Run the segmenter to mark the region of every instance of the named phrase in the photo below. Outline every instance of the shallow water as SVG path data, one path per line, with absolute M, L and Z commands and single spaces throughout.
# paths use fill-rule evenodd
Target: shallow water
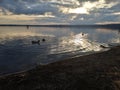
M 115 29 L 92 28 L 88 28 L 72 27 L 71 28 L 67 27 L 61 27 L 63 28 L 55 27 L 28 27 L 30 28 L 22 27 L 9 27 L 1 26 L 0 29 L 0 74 L 6 74 L 20 71 L 28 69 L 40 64 L 45 64 L 53 62 L 67 58 L 71 58 L 77 56 L 85 55 L 91 53 L 95 53 L 97 52 L 106 50 L 107 49 L 99 46 L 102 45 L 106 47 L 110 47 L 112 45 L 114 46 L 120 44 L 120 34 L 119 30 Z M 32 41 L 37 41 L 40 40 L 40 44 L 37 43 L 33 44 L 32 45 Z M 44 37 L 45 41 L 43 42 L 42 40 Z

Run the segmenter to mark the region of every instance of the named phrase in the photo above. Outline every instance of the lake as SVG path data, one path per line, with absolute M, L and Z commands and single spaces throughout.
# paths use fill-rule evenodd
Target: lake
M 21 27 L 17 26 L 0 26 L 0 75 L 2 75 L 17 72 L 30 69 L 38 65 L 42 65 L 54 62 L 68 58 L 71 58 L 89 54 L 95 53 L 108 50 L 111 46 L 115 46 L 120 44 L 120 31 L 116 29 L 98 28 L 92 28 L 94 27 L 89 28 L 71 27 L 38 27 L 32 26 L 28 27 L 22 26 Z M 40 40 L 40 43 L 38 43 L 38 40 Z

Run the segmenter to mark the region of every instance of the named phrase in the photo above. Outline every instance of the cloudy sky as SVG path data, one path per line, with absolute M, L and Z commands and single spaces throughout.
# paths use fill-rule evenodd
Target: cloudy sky
M 0 24 L 88 24 L 105 23 L 120 23 L 120 0 L 0 0 Z

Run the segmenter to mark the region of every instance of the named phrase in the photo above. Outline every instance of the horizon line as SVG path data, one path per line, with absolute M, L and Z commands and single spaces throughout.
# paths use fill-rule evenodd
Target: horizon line
M 68 24 L 45 24 L 41 25 L 37 24 L 38 25 L 32 24 L 0 24 L 0 26 L 22 26 L 31 27 L 29 26 L 34 27 L 96 27 L 109 28 L 115 28 L 120 29 L 120 23 L 115 24 L 117 23 L 114 24 L 112 23 L 110 24 L 70 24 L 72 25 Z

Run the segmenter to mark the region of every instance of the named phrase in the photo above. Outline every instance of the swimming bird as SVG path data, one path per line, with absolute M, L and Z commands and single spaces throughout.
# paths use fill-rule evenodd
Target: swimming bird
M 32 41 L 32 44 L 40 44 L 40 40 L 36 41 Z
M 103 45 L 100 45 L 101 48 L 108 48 Z
M 45 42 L 46 41 L 43 37 L 42 41 Z

